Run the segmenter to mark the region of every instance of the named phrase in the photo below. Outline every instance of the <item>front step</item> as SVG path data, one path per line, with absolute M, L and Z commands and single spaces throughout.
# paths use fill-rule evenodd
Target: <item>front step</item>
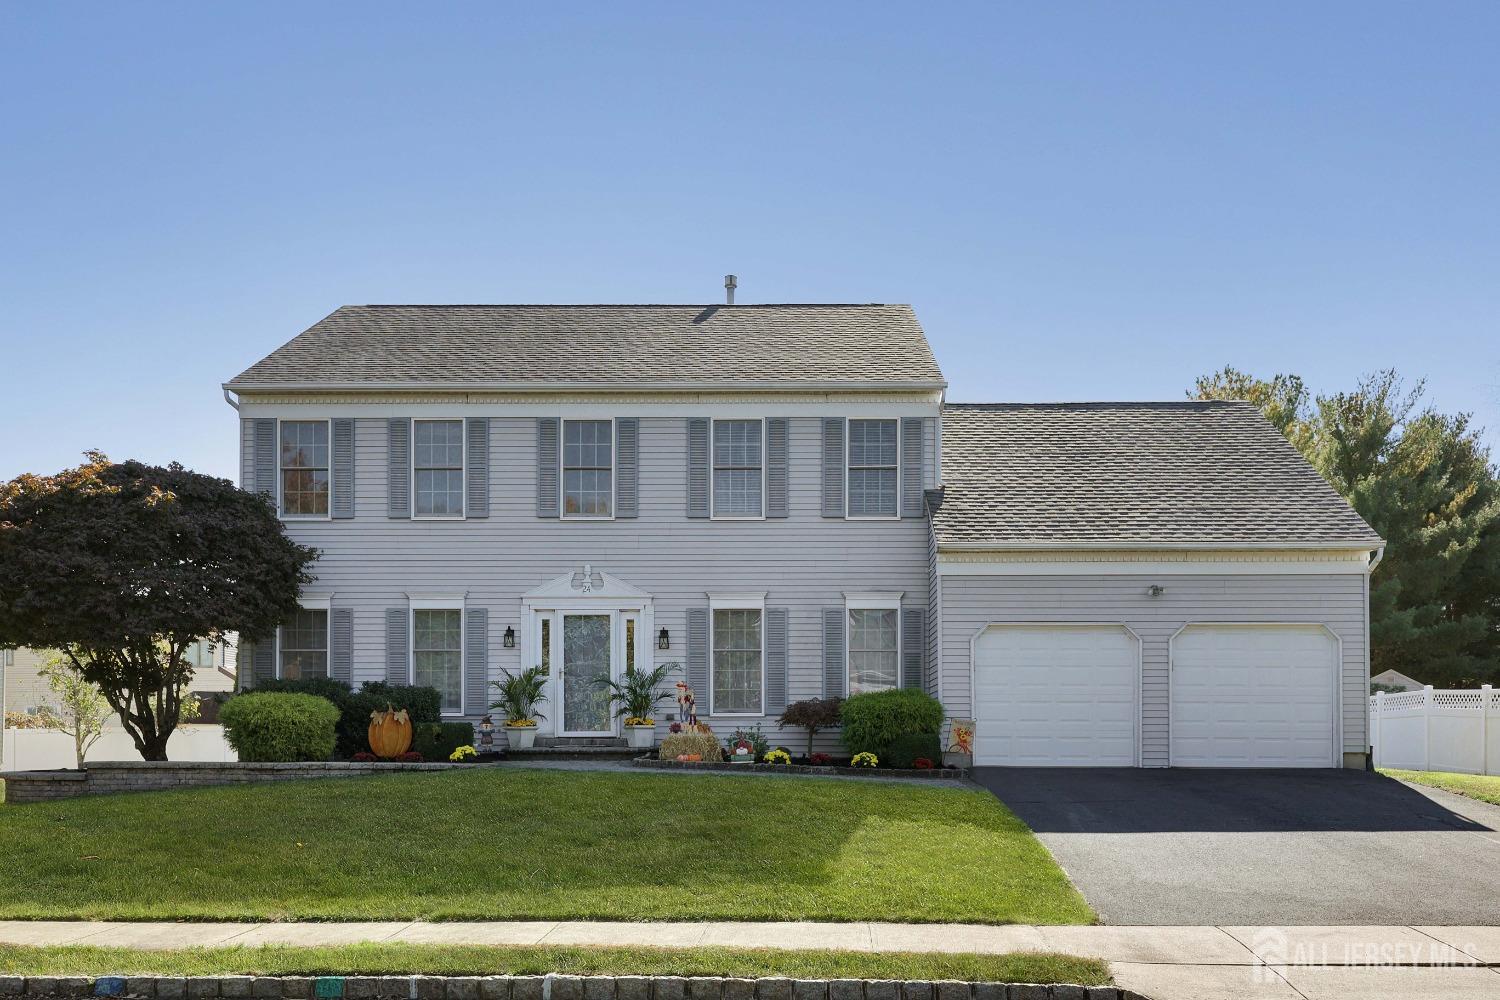
M 538 735 L 531 749 L 510 749 L 507 754 L 516 758 L 538 758 L 561 759 L 572 758 L 601 759 L 629 759 L 644 752 L 631 749 L 624 737 L 563 737 Z
M 546 748 L 565 749 L 597 747 L 627 749 L 628 745 L 624 737 L 588 736 L 548 736 L 538 735 L 534 742 L 535 748 L 540 749 Z

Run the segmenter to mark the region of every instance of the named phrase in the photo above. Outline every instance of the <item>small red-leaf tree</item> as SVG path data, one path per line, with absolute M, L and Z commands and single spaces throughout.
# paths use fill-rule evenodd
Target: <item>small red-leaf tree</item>
M 102 453 L 88 452 L 85 463 L 52 476 L 23 475 L 0 487 L 0 646 L 59 649 L 84 679 L 98 686 L 145 760 L 163 760 L 194 670 L 184 654 L 199 640 L 223 642 L 227 633 L 266 636 L 297 609 L 299 592 L 318 553 L 289 539 L 267 498 L 241 490 L 229 481 L 195 473 L 177 464 L 161 467 L 134 462 L 111 463 Z

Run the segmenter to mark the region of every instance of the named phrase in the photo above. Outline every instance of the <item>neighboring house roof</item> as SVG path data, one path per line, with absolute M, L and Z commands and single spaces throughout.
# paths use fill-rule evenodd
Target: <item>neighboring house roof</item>
M 943 407 L 942 498 L 934 505 L 933 524 L 939 544 L 1053 545 L 1122 543 L 1131 546 L 1153 543 L 1247 545 L 1352 543 L 1356 547 L 1381 545 L 1380 538 L 1253 405 L 1238 402 L 1196 401 L 1156 403 L 950 404 Z
M 1422 690 L 1425 686 L 1420 682 L 1394 669 L 1388 669 L 1370 678 L 1371 685 L 1378 684 L 1389 687 L 1393 687 L 1408 691 Z
M 227 383 L 230 390 L 433 388 L 705 388 L 789 384 L 804 387 L 942 388 L 944 379 L 912 309 L 906 305 L 804 305 L 373 305 L 341 307 Z

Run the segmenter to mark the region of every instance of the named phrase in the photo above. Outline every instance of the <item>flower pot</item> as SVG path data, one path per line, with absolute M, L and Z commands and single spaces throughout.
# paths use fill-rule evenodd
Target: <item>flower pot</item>
M 651 749 L 655 744 L 655 725 L 636 725 L 625 726 L 629 748 L 635 749 Z
M 532 749 L 536 736 L 536 727 L 508 726 L 504 727 L 509 745 L 511 749 L 519 750 Z

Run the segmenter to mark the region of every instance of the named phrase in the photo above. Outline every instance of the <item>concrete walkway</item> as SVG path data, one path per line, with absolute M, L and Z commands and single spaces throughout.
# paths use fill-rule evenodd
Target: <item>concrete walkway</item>
M 988 926 L 953 924 L 682 922 L 651 923 L 570 921 L 294 923 L 134 923 L 79 921 L 0 921 L 0 944 L 55 945 L 156 949 L 275 945 L 310 946 L 372 942 L 455 945 L 558 945 L 823 949 L 874 952 L 1005 953 L 1019 951 L 1049 951 L 1109 961 L 1118 984 L 1158 1000 L 1204 1000 L 1247 997 L 1274 1000 L 1467 998 L 1500 997 L 1500 927 L 1310 927 Z

